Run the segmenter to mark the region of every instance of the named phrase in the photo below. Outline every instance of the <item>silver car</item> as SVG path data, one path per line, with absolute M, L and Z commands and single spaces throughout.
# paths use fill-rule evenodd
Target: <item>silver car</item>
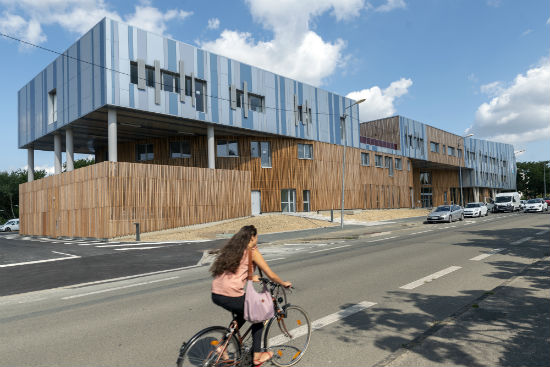
M 12 220 L 8 220 L 5 224 L 0 226 L 0 230 L 1 232 L 5 232 L 18 231 L 19 229 L 19 219 L 10 219 Z
M 428 223 L 437 222 L 452 222 L 456 220 L 463 220 L 464 218 L 463 208 L 458 205 L 443 205 L 439 206 L 428 215 L 427 220 Z

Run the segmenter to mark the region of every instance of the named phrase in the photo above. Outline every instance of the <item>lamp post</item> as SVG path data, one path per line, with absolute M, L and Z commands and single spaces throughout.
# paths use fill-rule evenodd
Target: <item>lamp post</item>
M 459 164 L 459 180 L 460 182 L 461 206 L 464 207 L 463 192 L 463 188 L 462 177 L 461 173 L 462 161 L 460 161 Z M 463 142 L 463 160 L 465 160 L 465 157 L 466 153 L 464 139 L 470 137 L 474 135 L 475 134 L 469 134 L 465 136 L 462 136 Z
M 351 107 L 359 104 L 365 101 L 367 99 L 360 99 L 349 106 L 344 108 L 344 113 L 341 117 L 342 132 L 344 139 L 343 149 L 342 172 L 342 183 L 341 214 L 341 228 L 345 227 L 344 226 L 344 196 L 345 190 L 344 192 L 345 178 L 345 162 L 346 150 L 347 138 L 345 126 L 345 121 L 347 117 L 346 110 Z

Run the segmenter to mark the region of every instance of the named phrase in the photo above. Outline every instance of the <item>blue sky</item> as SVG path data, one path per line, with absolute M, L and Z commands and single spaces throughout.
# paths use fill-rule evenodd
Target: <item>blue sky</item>
M 354 98 L 368 98 L 360 107 L 361 119 L 366 120 L 399 114 L 457 134 L 475 133 L 475 137 L 511 143 L 518 150 L 525 149 L 517 161 L 550 160 L 550 65 L 548 54 L 550 35 L 550 3 L 546 0 L 306 0 L 183 1 L 35 0 L 0 0 L 0 32 L 58 51 L 63 51 L 104 16 L 110 16 L 161 34 Z M 23 168 L 27 162 L 26 151 L 17 149 L 17 91 L 54 59 L 55 55 L 43 50 L 19 44 L 0 36 L 1 65 L 3 86 L 0 90 L 0 128 L 3 132 L 0 147 L 0 170 Z M 53 152 L 35 152 L 35 167 L 52 169 Z

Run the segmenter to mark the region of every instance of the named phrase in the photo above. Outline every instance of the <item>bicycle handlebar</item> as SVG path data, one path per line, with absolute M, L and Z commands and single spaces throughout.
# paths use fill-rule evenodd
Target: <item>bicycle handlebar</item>
M 275 288 L 276 287 L 281 287 L 285 289 L 294 289 L 294 287 L 292 286 L 288 288 L 285 287 L 280 284 L 277 283 L 272 281 L 269 279 L 261 277 L 261 278 L 258 279 L 263 283 L 271 286 Z

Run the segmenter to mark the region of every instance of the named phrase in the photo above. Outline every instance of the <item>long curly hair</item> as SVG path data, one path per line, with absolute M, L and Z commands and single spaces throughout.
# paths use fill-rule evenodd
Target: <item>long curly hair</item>
M 245 250 L 250 242 L 251 238 L 257 235 L 257 230 L 252 224 L 247 226 L 244 226 L 235 234 L 231 238 L 219 251 L 216 259 L 210 268 L 210 271 L 213 277 L 219 276 L 225 272 L 235 273 L 239 265 Z

